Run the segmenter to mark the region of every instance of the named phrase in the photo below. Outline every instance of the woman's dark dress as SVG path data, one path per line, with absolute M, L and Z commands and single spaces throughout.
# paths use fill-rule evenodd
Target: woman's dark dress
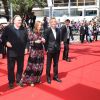
M 40 78 L 42 74 L 44 62 L 44 54 L 43 43 L 42 42 L 40 43 L 35 43 L 36 40 L 41 40 L 42 36 L 43 35 L 39 35 L 34 33 L 35 34 L 31 34 L 29 35 L 30 43 L 30 52 L 29 50 L 30 53 L 29 54 L 28 63 L 25 71 L 22 76 L 21 82 L 23 83 L 27 83 L 31 84 L 32 83 L 36 83 L 40 81 Z

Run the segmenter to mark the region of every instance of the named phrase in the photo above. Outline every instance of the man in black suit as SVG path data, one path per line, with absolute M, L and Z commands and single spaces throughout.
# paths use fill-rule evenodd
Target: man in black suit
M 80 28 L 80 39 L 81 43 L 84 43 L 84 39 L 86 35 L 86 39 L 88 42 L 88 35 L 89 37 L 88 30 L 88 26 L 86 22 L 83 22 Z
M 93 25 L 93 37 L 94 35 L 93 40 L 95 41 L 99 40 L 97 39 L 98 37 L 98 28 L 96 24 L 96 22 L 94 22 Z
M 82 44 L 84 42 L 85 34 L 85 28 L 84 23 L 81 23 L 80 32 L 80 40 Z
M 60 51 L 60 47 L 61 37 L 60 31 L 57 27 L 56 29 L 57 22 L 55 18 L 51 18 L 50 21 L 50 27 L 49 28 L 45 30 L 45 36 L 44 37 L 46 41 L 45 46 L 47 53 L 47 57 L 46 72 L 47 80 L 48 84 L 51 84 L 51 78 L 50 73 L 52 60 L 53 58 L 53 64 L 54 62 L 53 66 L 53 70 L 54 74 L 53 79 L 54 80 L 58 82 L 62 82 L 61 81 L 58 77 L 58 63 Z
M 19 83 L 20 80 L 22 75 L 24 63 L 24 53 L 26 46 L 28 38 L 27 34 L 27 30 L 22 27 L 21 28 L 22 21 L 21 17 L 18 15 L 17 14 L 14 18 L 14 22 L 13 20 L 14 24 L 12 25 L 8 25 L 5 29 L 3 36 L 3 42 L 5 46 L 6 44 L 7 48 L 7 58 L 8 70 L 8 74 L 9 88 L 13 88 L 14 87 L 15 77 L 14 70 L 15 66 L 15 62 L 17 62 L 17 68 L 16 79 L 16 83 Z
M 30 26 L 32 30 L 33 30 L 36 18 L 36 17 L 34 13 L 33 11 L 30 15 L 29 22 L 30 20 Z
M 70 20 L 68 18 L 65 22 L 65 26 L 64 24 L 61 28 L 62 38 L 63 43 L 64 41 L 64 47 L 63 56 L 63 60 L 65 60 L 69 62 L 71 61 L 69 58 L 68 53 L 69 55 L 69 48 L 70 36 L 73 41 L 74 37 L 73 39 L 72 29 L 70 25 Z

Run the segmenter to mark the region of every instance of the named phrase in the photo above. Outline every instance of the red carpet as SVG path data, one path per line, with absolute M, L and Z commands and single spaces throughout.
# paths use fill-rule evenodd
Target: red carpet
M 51 85 L 47 84 L 46 80 L 45 71 L 45 65 L 42 77 L 42 83 L 38 85 L 35 85 L 35 87 L 26 86 L 23 88 L 16 86 L 14 89 L 10 90 L 8 88 L 7 74 L 6 65 L 6 59 L 0 59 L 0 91 L 1 95 L 0 96 L 0 100 L 40 100 L 100 100 L 100 60 L 100 41 L 97 41 L 99 42 L 80 44 L 81 43 L 71 44 L 70 47 L 70 55 L 72 62 L 69 63 L 62 60 L 62 52 L 63 48 L 61 51 L 59 65 L 59 76 L 61 80 L 62 78 L 62 83 L 58 83 L 52 80 L 52 81 Z M 25 56 L 25 68 L 26 66 L 27 60 L 27 56 Z M 51 73 L 53 77 L 52 71 L 51 69 Z

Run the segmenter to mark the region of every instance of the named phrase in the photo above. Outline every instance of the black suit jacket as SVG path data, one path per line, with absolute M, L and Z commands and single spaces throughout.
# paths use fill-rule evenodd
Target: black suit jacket
M 85 35 L 85 31 L 84 26 L 81 26 L 80 29 L 80 35 Z
M 62 41 L 67 42 L 67 38 L 68 34 L 67 33 L 67 29 L 65 25 L 64 24 L 61 28 L 62 40 Z M 73 39 L 72 29 L 71 26 L 69 26 L 70 32 L 70 36 L 73 41 L 74 37 Z M 70 38 L 69 37 L 69 39 L 70 39 Z
M 88 26 L 86 24 L 85 26 L 81 26 L 80 29 L 80 35 L 88 35 Z
M 5 46 L 8 40 L 11 44 L 12 46 L 12 48 L 7 47 L 7 52 L 8 56 L 12 57 L 19 56 L 23 56 L 24 55 L 24 51 L 27 44 L 28 38 L 27 30 L 22 27 L 18 30 L 20 34 L 19 33 L 19 37 L 16 32 L 17 32 L 17 28 L 16 30 L 13 25 L 10 25 L 6 27 L 4 33 L 2 37 L 3 37 L 3 43 Z
M 46 51 L 51 52 L 56 52 L 60 50 L 60 48 L 61 36 L 60 29 L 58 28 L 54 29 L 56 30 L 56 40 L 54 36 L 51 28 L 49 28 L 45 30 L 45 34 L 44 37 L 46 41 L 45 46 Z

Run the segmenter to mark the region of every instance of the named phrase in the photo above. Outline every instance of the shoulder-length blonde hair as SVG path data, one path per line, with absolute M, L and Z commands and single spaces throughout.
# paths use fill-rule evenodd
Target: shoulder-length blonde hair
M 36 33 L 40 33 L 41 29 L 39 30 L 38 29 L 39 24 L 41 24 L 41 28 L 42 28 L 42 22 L 40 21 L 36 21 L 35 23 L 33 32 Z

